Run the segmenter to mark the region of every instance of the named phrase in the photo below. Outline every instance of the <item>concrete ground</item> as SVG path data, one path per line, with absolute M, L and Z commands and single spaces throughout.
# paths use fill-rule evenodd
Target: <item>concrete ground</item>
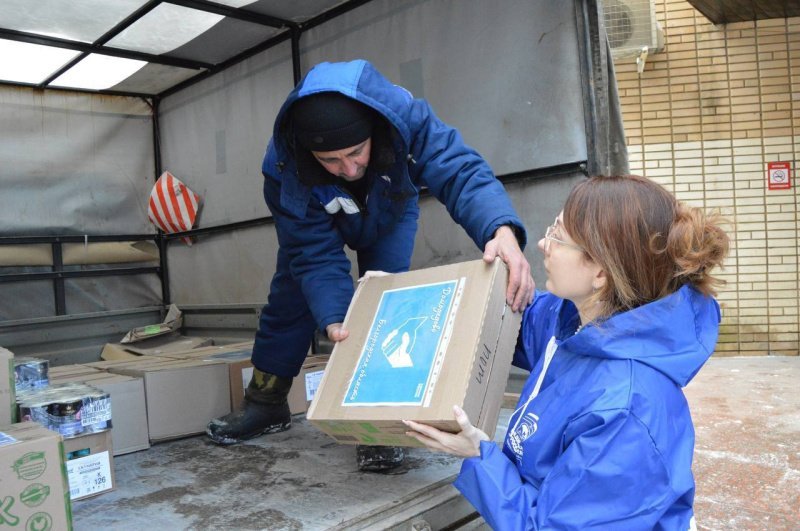
M 697 486 L 695 508 L 698 530 L 800 530 L 800 357 L 749 357 L 712 358 L 684 390 L 690 404 L 696 431 L 694 471 Z

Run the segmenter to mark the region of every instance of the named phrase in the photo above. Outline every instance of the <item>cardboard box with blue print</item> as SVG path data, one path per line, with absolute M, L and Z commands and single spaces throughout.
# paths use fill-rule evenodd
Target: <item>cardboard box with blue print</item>
M 336 344 L 319 388 L 308 412 L 308 419 L 317 427 L 341 443 L 374 445 L 419 446 L 416 440 L 405 435 L 404 419 L 419 421 L 449 432 L 460 431 L 451 407 L 458 405 L 464 409 L 473 424 L 489 434 L 494 434 L 522 316 L 511 311 L 505 301 L 508 271 L 500 260 L 491 265 L 478 260 L 368 279 L 357 287 L 344 324 L 351 334 L 346 340 Z

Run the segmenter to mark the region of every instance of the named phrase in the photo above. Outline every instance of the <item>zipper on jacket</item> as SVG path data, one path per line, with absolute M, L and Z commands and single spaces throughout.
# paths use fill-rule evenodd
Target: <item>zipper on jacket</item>
M 354 195 L 345 189 L 344 189 L 338 185 L 334 185 L 335 189 L 343 194 L 353 200 L 354 203 L 358 206 L 361 216 L 364 217 L 366 216 L 366 208 L 364 204 Z M 365 198 L 365 201 L 368 201 L 369 195 L 368 193 Z

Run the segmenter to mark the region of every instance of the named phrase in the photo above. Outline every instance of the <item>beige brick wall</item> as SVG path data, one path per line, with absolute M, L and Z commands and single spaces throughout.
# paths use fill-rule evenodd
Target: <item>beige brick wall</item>
M 657 15 L 665 33 L 665 49 L 648 57 L 644 72 L 638 75 L 634 58 L 621 58 L 615 62 L 632 171 L 653 179 L 674 192 L 679 199 L 695 205 L 718 209 L 736 224 L 731 230 L 733 247 L 722 276 L 728 283 L 719 296 L 724 319 L 716 355 L 797 355 L 800 338 L 800 246 L 798 242 L 800 199 L 797 183 L 797 165 L 800 160 L 800 18 L 777 19 L 715 26 L 685 0 L 655 0 Z M 776 191 L 767 190 L 766 167 L 770 161 L 791 161 L 793 189 Z

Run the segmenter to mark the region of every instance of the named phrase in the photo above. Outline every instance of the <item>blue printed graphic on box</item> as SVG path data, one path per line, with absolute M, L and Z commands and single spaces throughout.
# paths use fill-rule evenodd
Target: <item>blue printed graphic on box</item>
M 453 320 L 463 289 L 464 278 L 458 280 L 386 291 L 382 295 L 347 393 L 342 406 L 405 405 L 427 405 L 451 335 Z

